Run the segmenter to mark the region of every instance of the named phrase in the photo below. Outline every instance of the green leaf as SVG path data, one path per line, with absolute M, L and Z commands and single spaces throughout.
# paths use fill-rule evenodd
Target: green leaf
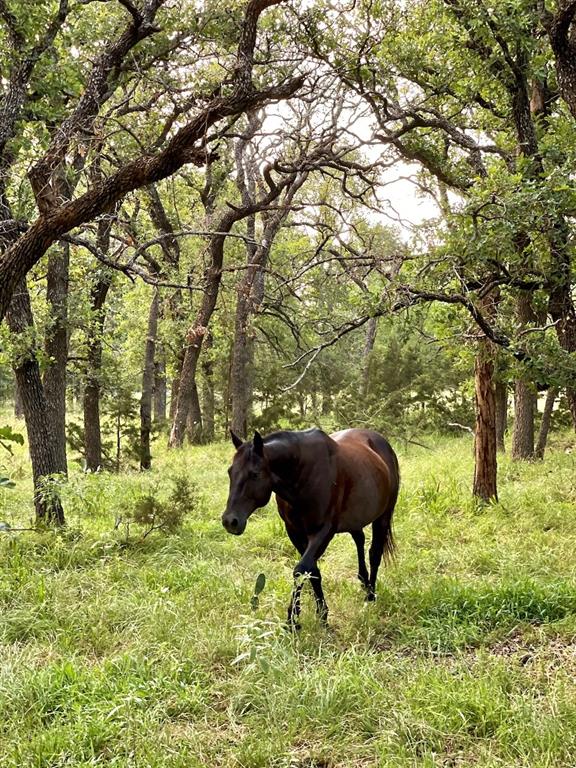
M 260 573 L 256 580 L 254 592 L 255 595 L 259 595 L 263 590 L 265 586 L 266 582 L 266 577 L 264 573 Z
M 14 432 L 10 426 L 0 427 L 0 444 L 4 449 L 10 453 L 12 453 L 11 447 L 4 442 L 5 441 L 16 443 L 22 445 L 24 444 L 24 438 L 22 434 Z
M 259 605 L 259 595 L 263 590 L 265 586 L 266 581 L 266 577 L 264 573 L 260 573 L 257 578 L 255 584 L 254 593 L 250 599 L 250 603 L 253 610 L 257 609 Z

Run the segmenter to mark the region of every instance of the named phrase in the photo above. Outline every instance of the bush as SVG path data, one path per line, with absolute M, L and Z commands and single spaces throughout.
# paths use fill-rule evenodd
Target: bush
M 141 538 L 146 538 L 151 532 L 160 531 L 171 534 L 181 529 L 186 516 L 199 510 L 201 499 L 197 486 L 184 475 L 172 477 L 173 489 L 166 500 L 161 499 L 154 489 L 140 494 L 135 499 L 131 509 L 123 520 L 126 527 L 126 535 L 129 536 L 129 528 L 132 523 L 141 526 L 145 529 Z

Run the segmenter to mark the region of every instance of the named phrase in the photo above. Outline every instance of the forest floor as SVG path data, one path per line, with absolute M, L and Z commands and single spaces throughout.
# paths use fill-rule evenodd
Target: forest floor
M 295 556 L 273 507 L 255 514 L 242 538 L 227 535 L 219 522 L 227 494 L 226 468 L 233 449 L 222 444 L 169 453 L 158 443 L 152 472 L 86 475 L 75 469 L 63 492 L 69 525 L 63 533 L 0 532 L 0 765 L 6 768 L 73 766 L 128 766 L 142 768 L 337 768 L 421 766 L 522 766 L 537 768 L 575 765 L 576 743 L 576 451 L 572 436 L 554 436 L 545 463 L 500 463 L 500 503 L 480 509 L 470 501 L 471 441 L 468 436 L 451 439 L 422 438 L 432 450 L 411 446 L 399 451 L 403 484 L 395 519 L 397 560 L 381 570 L 377 603 L 366 605 L 356 575 L 355 547 L 349 536 L 336 537 L 322 561 L 325 591 L 330 608 L 329 628 L 319 626 L 309 594 L 304 603 L 302 631 L 294 636 L 284 626 Z M 179 534 L 155 532 L 143 539 L 141 527 L 120 522 L 142 491 L 165 499 L 173 478 L 185 473 L 198 485 L 197 502 Z M 19 448 L 14 458 L 1 461 L 16 481 L 15 489 L 0 490 L 0 521 L 22 526 L 31 516 L 27 460 Z M 259 573 L 268 579 L 256 611 L 249 602 Z

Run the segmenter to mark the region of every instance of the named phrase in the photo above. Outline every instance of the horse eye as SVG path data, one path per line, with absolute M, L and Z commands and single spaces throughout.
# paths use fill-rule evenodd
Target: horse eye
M 248 472 L 249 479 L 257 479 L 259 475 L 259 472 L 257 471 L 252 470 Z

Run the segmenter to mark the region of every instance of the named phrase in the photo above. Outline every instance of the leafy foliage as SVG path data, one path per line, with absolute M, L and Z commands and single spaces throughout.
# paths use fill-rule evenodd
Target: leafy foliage
M 166 533 L 173 534 L 180 530 L 188 516 L 197 515 L 202 505 L 202 500 L 197 485 L 185 475 L 177 475 L 171 479 L 173 486 L 169 496 L 164 499 L 159 497 L 153 490 L 140 494 L 134 499 L 131 510 L 117 523 L 124 523 L 128 538 L 131 522 L 145 529 L 141 538 L 145 538 L 154 531 L 161 531 Z
M 0 427 L 0 446 L 12 456 L 12 448 L 10 443 L 15 443 L 20 445 L 24 445 L 24 438 L 22 434 L 13 431 L 12 427 L 8 425 L 9 426 Z M 8 477 L 0 475 L 0 488 L 13 488 L 15 485 L 14 481 Z
M 21 445 L 25 444 L 23 435 L 14 431 L 11 426 L 5 426 L 0 428 L 0 444 L 4 449 L 10 453 L 12 453 L 11 446 L 8 444 L 11 442 Z

